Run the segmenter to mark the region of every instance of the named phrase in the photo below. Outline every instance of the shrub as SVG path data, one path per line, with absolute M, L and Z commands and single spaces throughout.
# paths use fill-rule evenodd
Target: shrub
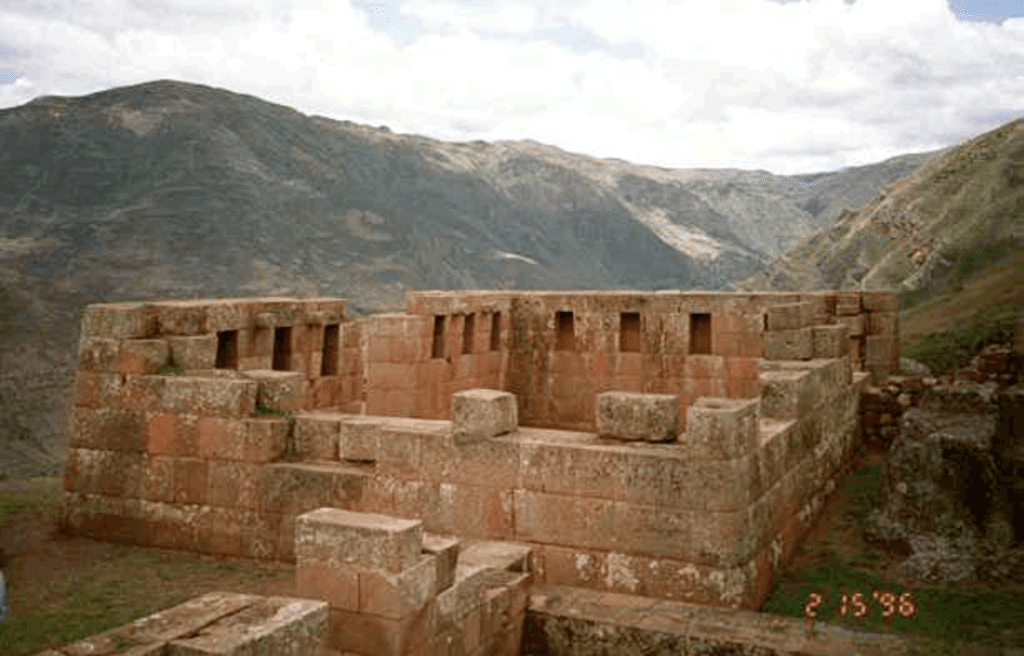
M 958 320 L 953 329 L 923 335 L 906 349 L 906 355 L 929 366 L 936 375 L 946 374 L 966 366 L 969 362 L 986 344 L 1011 344 L 1013 339 L 1013 316 L 984 316 Z

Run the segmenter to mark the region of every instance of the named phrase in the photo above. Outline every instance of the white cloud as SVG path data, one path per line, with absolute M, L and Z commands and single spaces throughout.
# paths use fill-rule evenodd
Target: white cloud
M 765 169 L 780 173 L 827 170 L 866 163 L 904 152 L 940 147 L 995 127 L 996 121 L 1013 119 L 1024 93 L 1024 62 L 1024 18 L 996 24 L 960 21 L 942 0 L 801 0 L 693 0 L 661 3 L 615 0 L 508 1 L 352 0 L 358 5 L 326 0 L 90 0 L 83 2 L 7 0 L 0 10 L 0 69 L 15 71 L 21 78 L 0 86 L 0 106 L 18 105 L 38 95 L 77 95 L 163 77 L 229 88 L 314 113 L 453 140 L 530 138 L 572 151 L 672 167 L 729 167 Z

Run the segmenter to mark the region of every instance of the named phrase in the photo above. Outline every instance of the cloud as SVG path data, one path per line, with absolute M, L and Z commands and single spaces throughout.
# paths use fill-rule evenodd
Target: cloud
M 355 0 L 351 3 L 323 0 L 84 0 L 73 5 L 55 0 L 7 0 L 0 9 L 0 106 L 18 105 L 38 95 L 75 95 L 162 78 L 181 79 L 256 95 L 306 112 L 458 141 L 531 138 L 571 151 L 672 167 L 737 167 L 795 173 L 863 164 L 904 152 L 938 148 L 996 126 L 992 122 L 1019 112 L 1024 79 L 1006 72 L 1024 70 L 1024 19 L 1011 18 L 998 23 L 966 20 L 941 0 L 793 0 L 691 0 L 659 4 L 622 0 L 448 0 Z

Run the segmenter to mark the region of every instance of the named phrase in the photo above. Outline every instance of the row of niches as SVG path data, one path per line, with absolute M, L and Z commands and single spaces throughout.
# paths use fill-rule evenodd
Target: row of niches
M 690 335 L 689 354 L 711 354 L 711 315 L 706 313 L 690 313 Z M 620 313 L 619 330 L 619 351 L 624 352 L 640 353 L 641 349 L 641 320 L 640 313 Z M 556 332 L 555 351 L 575 351 L 575 335 L 574 314 L 570 311 L 557 311 L 555 325 Z M 445 354 L 447 316 L 437 314 L 434 318 L 433 342 L 431 354 L 431 358 L 444 358 Z M 463 354 L 471 354 L 475 325 L 475 313 L 465 315 L 463 326 Z M 491 315 L 490 351 L 500 350 L 500 313 L 494 311 Z
M 690 313 L 689 353 L 696 355 L 710 355 L 712 351 L 711 315 L 706 313 Z M 641 321 L 639 313 L 620 313 L 619 332 L 619 352 L 641 352 Z M 575 350 L 574 339 L 574 317 L 572 312 L 560 311 L 556 313 L 556 350 L 565 351 Z
M 337 375 L 340 340 L 340 324 L 324 325 L 320 376 Z M 711 314 L 690 313 L 690 354 L 711 354 Z M 216 369 L 238 369 L 239 330 L 228 330 L 217 333 Z M 639 313 L 620 313 L 619 348 L 621 352 L 640 352 L 641 323 Z M 273 327 L 274 334 L 272 370 L 285 371 L 290 369 L 292 350 L 292 327 Z M 556 340 L 555 349 L 559 351 L 575 351 L 574 337 L 575 333 L 573 312 L 559 310 L 556 314 Z M 434 317 L 433 338 L 431 350 L 431 358 L 437 359 L 446 357 L 448 316 L 439 315 Z M 476 313 L 464 315 L 462 329 L 462 354 L 474 353 L 474 339 L 476 332 Z M 489 351 L 499 351 L 501 347 L 501 312 L 492 312 L 490 318 Z
M 324 325 L 320 376 L 332 376 L 338 374 L 338 359 L 340 344 L 340 324 L 335 324 Z M 218 331 L 215 369 L 238 369 L 239 330 Z M 274 327 L 272 369 L 278 371 L 287 371 L 291 369 L 292 344 L 292 327 Z

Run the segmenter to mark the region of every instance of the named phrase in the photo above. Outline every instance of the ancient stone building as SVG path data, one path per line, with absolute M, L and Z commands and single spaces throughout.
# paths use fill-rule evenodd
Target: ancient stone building
M 406 313 L 348 319 L 343 299 L 262 298 L 91 305 L 84 311 L 61 522 L 71 533 L 137 544 L 295 562 L 297 591 L 329 602 L 337 648 L 356 653 L 408 651 L 414 625 L 425 645 L 466 630 L 464 617 L 491 617 L 479 589 L 503 590 L 505 620 L 521 628 L 526 587 L 543 582 L 723 607 L 757 609 L 769 593 L 774 577 L 818 512 L 859 432 L 858 400 L 868 381 L 898 368 L 897 305 L 893 293 L 488 292 L 409 292 Z M 370 646 L 372 636 L 399 636 L 393 644 Z M 516 643 L 495 629 L 485 639 Z M 434 608 L 432 624 L 423 629 L 425 608 Z M 445 626 L 436 613 L 455 618 Z

